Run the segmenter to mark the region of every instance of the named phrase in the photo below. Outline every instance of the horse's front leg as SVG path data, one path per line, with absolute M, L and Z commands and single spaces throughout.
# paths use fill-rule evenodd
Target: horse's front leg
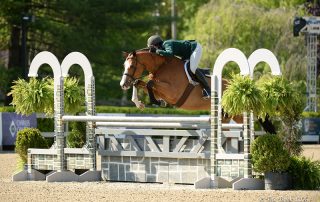
M 167 103 L 163 99 L 157 100 L 154 93 L 154 89 L 155 81 L 153 80 L 149 80 L 146 85 L 146 88 L 148 92 L 150 101 L 153 104 L 155 104 L 162 107 L 166 107 Z
M 144 109 L 145 108 L 145 104 L 140 101 L 138 97 L 138 93 L 137 88 L 136 86 L 133 86 L 132 95 L 132 100 L 131 98 L 132 102 L 134 102 L 136 106 L 136 107 L 140 109 Z
M 133 85 L 132 98 L 132 102 L 134 102 L 137 108 L 142 109 L 146 108 L 145 107 L 145 104 L 141 101 L 139 100 L 138 95 L 138 88 L 142 88 L 144 91 L 145 92 L 147 91 L 146 87 L 146 83 L 143 81 L 139 80 Z

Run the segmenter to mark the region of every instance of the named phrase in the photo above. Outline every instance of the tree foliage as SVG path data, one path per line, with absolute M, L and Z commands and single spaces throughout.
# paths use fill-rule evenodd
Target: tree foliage
M 243 2 L 253 3 L 257 5 L 267 9 L 280 8 L 288 8 L 295 7 L 301 5 L 305 3 L 305 0 L 246 0 Z M 242 0 L 238 0 L 240 1 Z
M 242 50 L 248 57 L 255 49 L 264 48 L 271 50 L 277 57 L 281 66 L 283 74 L 289 79 L 305 79 L 306 65 L 306 49 L 304 44 L 303 37 L 293 38 L 292 29 L 292 22 L 293 18 L 299 9 L 292 7 L 300 3 L 290 3 L 290 7 L 281 7 L 292 1 L 279 1 L 249 0 L 245 1 L 219 0 L 213 0 L 201 7 L 198 11 L 191 29 L 187 30 L 184 34 L 186 38 L 196 39 L 203 45 L 203 54 L 201 62 L 201 66 L 213 67 L 215 60 L 220 53 L 227 48 L 233 47 Z M 258 76 L 262 75 L 269 70 L 267 64 L 260 64 Z M 229 71 L 239 72 L 238 67 L 237 69 L 234 64 L 225 68 Z M 279 2 L 282 2 L 280 6 Z
M 11 67 L 10 61 L 20 61 L 22 56 L 19 53 L 21 46 L 19 45 L 21 28 L 23 14 L 34 16 L 34 20 L 27 23 L 28 29 L 27 42 L 29 58 L 33 58 L 39 51 L 47 50 L 53 52 L 61 61 L 65 55 L 73 51 L 78 51 L 84 53 L 90 61 L 93 67 L 95 75 L 99 75 L 96 80 L 97 85 L 97 99 L 102 101 L 106 100 L 110 97 L 121 98 L 122 92 L 119 83 L 122 70 L 122 62 L 121 51 L 138 48 L 145 44 L 146 37 L 153 31 L 152 28 L 155 21 L 150 11 L 154 6 L 154 2 L 150 0 L 136 0 L 132 1 L 112 0 L 92 0 L 88 1 L 66 0 L 54 0 L 50 1 L 38 0 L 19 0 L 15 1 L 7 0 L 2 0 L 0 6 L 0 32 L 8 33 L 1 38 L 0 42 L 3 42 L 0 47 L 7 47 L 11 53 L 16 52 L 16 57 L 9 58 L 9 68 Z M 18 42 L 13 48 L 12 41 Z M 14 65 L 22 68 L 21 63 Z

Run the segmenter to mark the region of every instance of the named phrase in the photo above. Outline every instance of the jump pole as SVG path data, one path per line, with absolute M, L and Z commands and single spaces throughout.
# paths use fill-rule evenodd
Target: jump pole
M 185 122 L 194 123 L 208 123 L 210 122 L 210 118 L 209 116 L 205 117 L 132 117 L 112 116 L 63 116 L 62 119 L 64 121 L 80 121 L 85 122 L 89 121 L 96 122 L 143 122 L 180 122 L 187 123 Z

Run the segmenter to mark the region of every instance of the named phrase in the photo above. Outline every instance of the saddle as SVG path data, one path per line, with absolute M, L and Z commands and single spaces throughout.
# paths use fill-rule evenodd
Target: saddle
M 190 62 L 191 61 L 187 60 L 184 65 L 184 68 L 185 72 L 190 84 L 195 85 L 193 86 L 200 84 L 197 81 L 196 77 L 195 76 L 191 70 L 190 67 Z M 209 68 L 199 68 L 200 71 L 207 77 L 211 77 L 210 70 Z

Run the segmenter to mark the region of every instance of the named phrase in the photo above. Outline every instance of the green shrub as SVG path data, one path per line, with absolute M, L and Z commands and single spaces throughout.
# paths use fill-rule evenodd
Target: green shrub
M 42 132 L 53 132 L 54 130 L 54 119 L 52 118 L 37 118 L 37 128 Z M 51 146 L 54 142 L 54 137 L 46 137 L 45 140 L 46 140 L 48 145 Z
M 293 179 L 293 185 L 294 189 L 311 190 L 315 190 L 320 188 L 320 161 L 312 161 L 312 160 L 305 157 L 302 157 L 294 156 L 290 158 L 291 160 L 289 168 L 289 172 L 291 175 Z
M 45 132 L 53 132 L 54 130 L 54 119 L 52 118 L 37 118 L 37 127 L 40 131 Z
M 79 148 L 83 147 L 86 141 L 86 123 L 84 122 L 71 122 L 70 124 L 71 130 L 67 137 L 67 143 L 68 147 L 75 148 Z
M 256 172 L 264 173 L 267 172 L 284 172 L 288 169 L 290 162 L 289 155 L 288 151 L 284 149 L 284 145 L 280 137 L 276 135 L 268 134 L 261 136 L 254 140 L 251 145 L 251 149 L 253 168 Z
M 302 114 L 303 118 L 319 118 L 320 116 L 320 112 L 303 112 Z
M 117 113 L 136 114 L 166 114 L 185 115 L 208 115 L 211 113 L 207 110 L 187 110 L 171 108 L 159 108 L 161 107 L 155 108 L 146 108 L 142 110 L 141 110 L 136 107 L 129 107 L 109 106 L 97 106 L 96 108 L 96 112 L 99 113 Z M 84 111 L 85 111 L 85 109 L 81 110 Z
M 19 131 L 18 130 L 16 141 L 16 145 L 15 149 L 16 151 L 19 155 L 21 159 L 24 163 L 27 163 L 27 152 L 28 148 L 48 148 L 48 146 L 46 140 L 42 137 L 40 132 L 38 129 L 34 128 L 26 128 Z
M 1 106 L 0 108 L 0 112 L 15 112 L 15 110 L 13 106 Z

